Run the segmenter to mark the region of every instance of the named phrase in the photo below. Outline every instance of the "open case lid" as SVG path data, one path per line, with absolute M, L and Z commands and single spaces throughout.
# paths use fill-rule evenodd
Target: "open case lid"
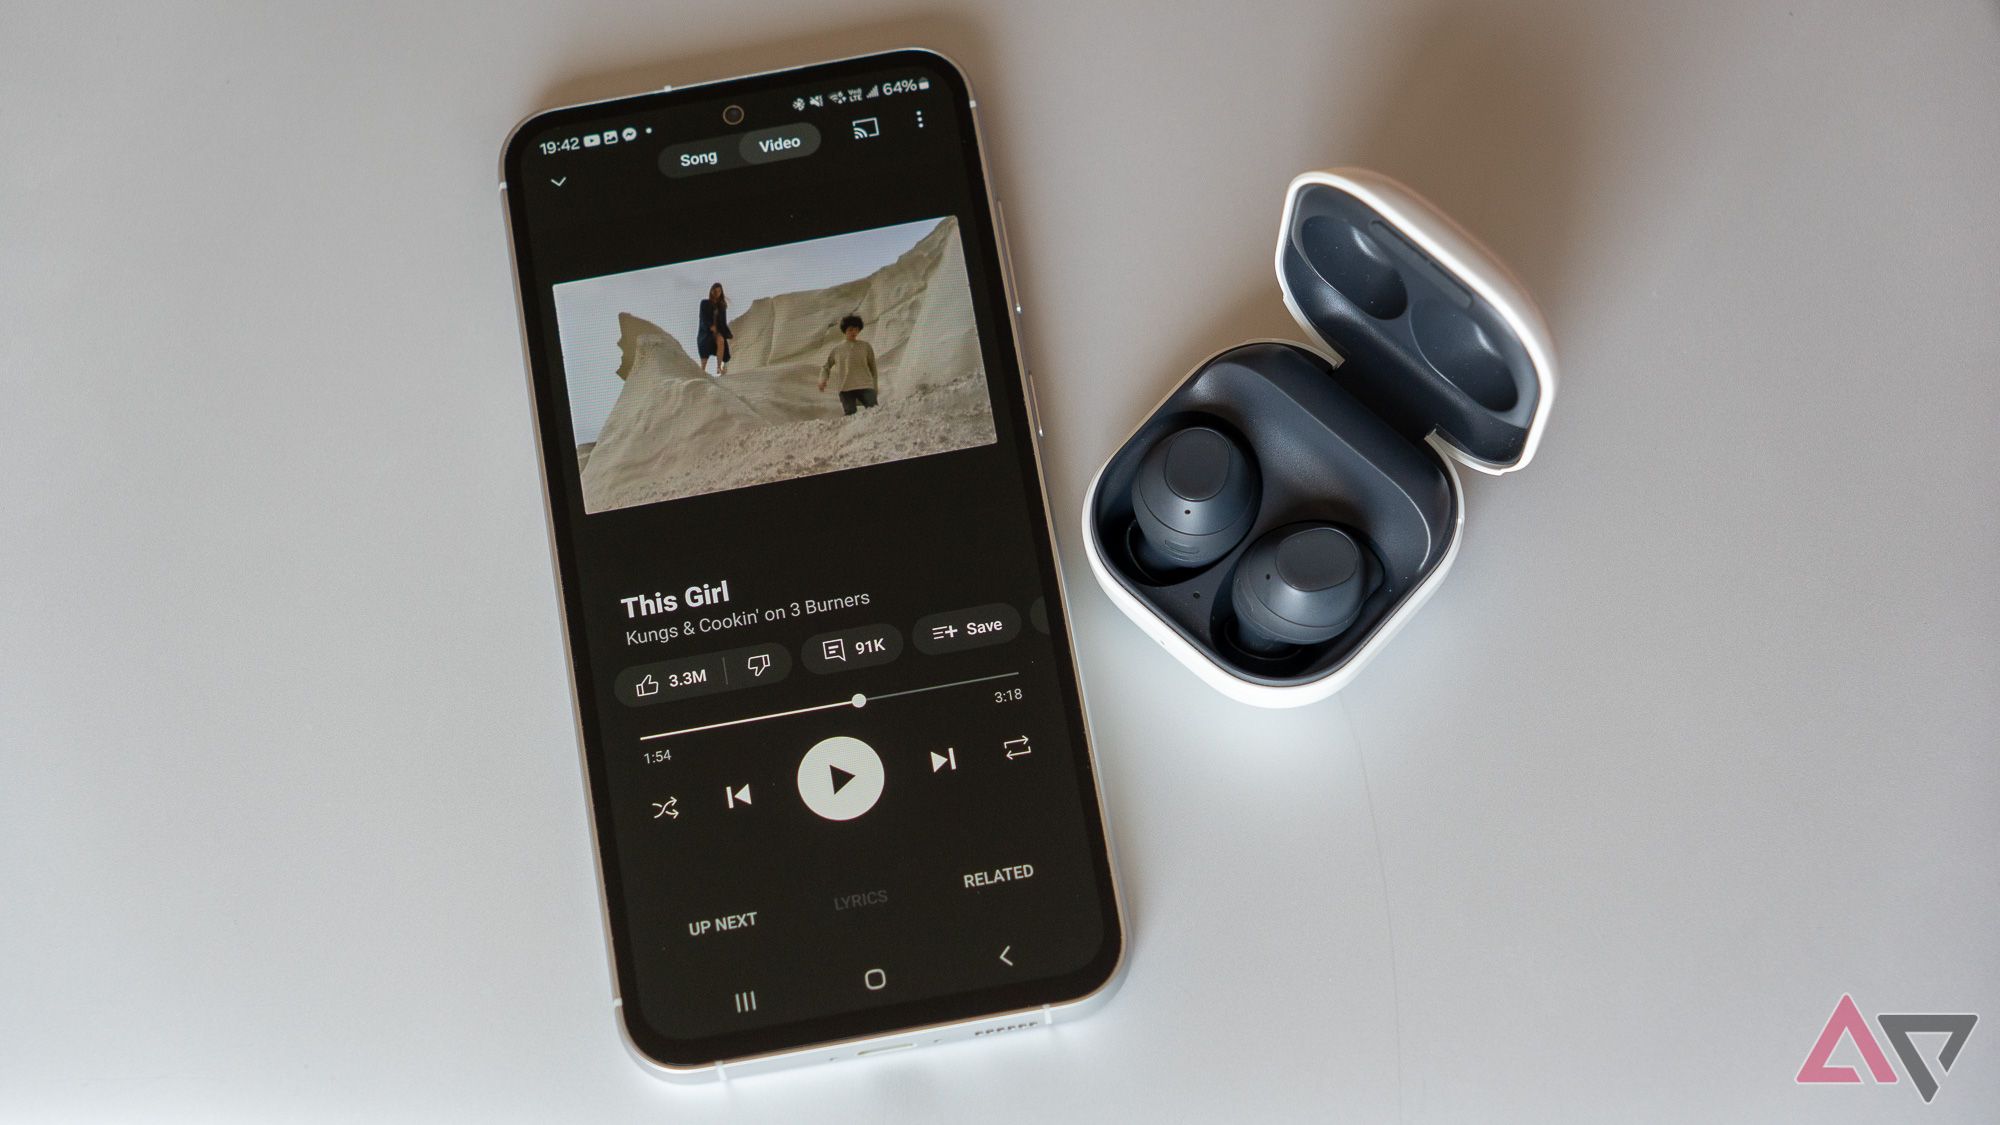
M 1496 475 L 1523 467 L 1533 458 L 1555 393 L 1555 361 L 1546 326 L 1530 298 L 1492 254 L 1430 204 L 1389 178 L 1358 168 L 1303 173 L 1290 183 L 1276 250 L 1276 269 L 1287 306 L 1299 324 L 1338 354 L 1342 361 L 1334 374 L 1344 387 L 1413 440 L 1432 438 L 1445 453 L 1473 468 Z

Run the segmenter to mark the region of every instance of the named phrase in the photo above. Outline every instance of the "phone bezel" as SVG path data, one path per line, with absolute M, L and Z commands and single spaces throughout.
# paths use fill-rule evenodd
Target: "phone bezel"
M 967 187 L 976 207 L 960 222 L 985 278 L 986 323 L 996 329 L 993 352 L 1002 366 L 1003 404 L 1014 424 L 1027 502 L 1041 507 L 1035 548 L 1072 741 L 1098 888 L 1103 937 L 1094 956 L 1075 972 L 742 1032 L 691 1040 L 663 1036 L 628 999 L 636 995 L 616 855 L 604 845 L 613 837 L 606 804 L 597 798 L 608 791 L 595 717 L 581 688 L 591 681 L 588 656 L 574 638 L 583 634 L 568 506 L 557 493 L 564 483 L 553 467 L 574 451 L 559 448 L 564 427 L 549 424 L 566 405 L 552 389 L 554 374 L 544 360 L 550 342 L 536 309 L 539 288 L 524 227 L 528 220 L 523 193 L 503 191 L 541 463 L 544 498 L 560 592 L 573 706 L 588 789 L 601 905 L 620 1021 L 629 1047 L 643 1060 L 668 1072 L 691 1072 L 913 1035 L 1087 1003 L 1101 998 L 1122 970 L 1126 948 L 1124 922 L 1071 635 L 1067 606 L 1026 373 L 1020 354 L 1014 287 L 998 238 L 996 208 L 985 168 L 973 94 L 959 66 L 935 51 L 903 49 L 544 111 L 523 120 L 509 136 L 502 158 L 502 186 L 519 181 L 530 138 L 546 130 L 694 102 L 726 100 L 779 88 L 903 66 L 921 68 L 948 89 L 960 132 Z

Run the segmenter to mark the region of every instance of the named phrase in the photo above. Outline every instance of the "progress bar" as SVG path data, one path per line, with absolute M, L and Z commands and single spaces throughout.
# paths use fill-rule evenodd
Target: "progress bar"
M 835 702 L 731 720 L 641 736 L 639 741 L 650 741 L 761 721 L 838 708 L 861 708 L 871 702 L 956 687 L 1016 677 L 1022 673 L 1009 672 L 870 696 L 858 693 L 847 699 Z

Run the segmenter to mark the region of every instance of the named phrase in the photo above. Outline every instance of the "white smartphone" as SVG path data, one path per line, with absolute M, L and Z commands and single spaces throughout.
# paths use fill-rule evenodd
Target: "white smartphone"
M 1018 347 L 1012 286 L 965 77 L 937 53 L 905 50 L 549 111 L 518 125 L 502 157 L 506 199 L 620 1025 L 632 1053 L 660 1075 L 701 1078 L 994 1034 L 1085 1012 L 1111 992 L 1126 945 L 1038 455 L 1038 420 Z

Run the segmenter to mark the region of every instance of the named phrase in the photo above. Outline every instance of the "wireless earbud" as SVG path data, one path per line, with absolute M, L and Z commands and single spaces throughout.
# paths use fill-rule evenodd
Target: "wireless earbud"
M 1236 623 L 1236 641 L 1249 652 L 1272 656 L 1294 647 L 1317 644 L 1336 638 L 1352 624 L 1369 595 L 1382 584 L 1382 570 L 1372 551 L 1353 533 L 1328 523 L 1312 522 L 1286 525 L 1266 533 L 1245 552 L 1235 571 L 1231 594 Z
M 1244 652 L 1269 657 L 1332 640 L 1351 627 L 1368 597 L 1383 584 L 1382 566 L 1358 533 L 1326 522 L 1297 522 L 1271 530 L 1251 544 L 1237 564 L 1230 592 L 1235 642 Z M 1217 427 L 1196 424 L 1176 430 L 1157 440 L 1139 462 L 1130 494 L 1137 534 L 1131 546 L 1139 562 L 1149 570 L 1171 575 L 1210 566 L 1225 558 L 1245 537 L 1257 519 L 1262 483 L 1256 461 L 1234 438 Z
M 1206 566 L 1222 558 L 1246 535 L 1256 517 L 1260 495 L 1259 473 L 1254 462 L 1233 438 L 1210 426 L 1194 425 L 1171 433 L 1155 442 L 1138 467 L 1131 498 L 1140 540 L 1133 546 L 1140 562 L 1150 569 L 1168 572 Z

